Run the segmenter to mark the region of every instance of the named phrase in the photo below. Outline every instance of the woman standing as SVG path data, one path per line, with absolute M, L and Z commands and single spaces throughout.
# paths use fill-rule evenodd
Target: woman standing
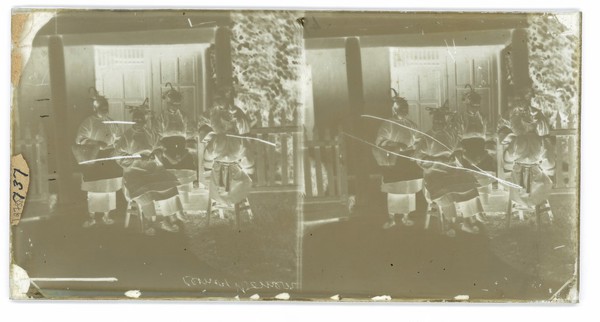
M 83 224 L 84 229 L 96 225 L 96 213 L 103 213 L 102 222 L 108 225 L 113 224 L 114 220 L 110 218 L 110 211 L 116 209 L 116 192 L 121 189 L 123 172 L 121 167 L 113 160 L 109 159 L 114 156 L 114 144 L 120 136 L 120 131 L 118 127 L 108 115 L 109 110 L 108 101 L 104 97 L 99 95 L 95 88 L 89 88 L 92 96 L 92 104 L 93 114 L 83 120 L 78 129 L 73 150 L 76 158 L 82 169 L 83 178 L 81 186 L 82 190 L 87 192 L 88 218 Z
M 389 229 L 396 224 L 395 217 L 398 213 L 402 215 L 402 223 L 407 226 L 414 226 L 414 221 L 409 218 L 409 213 L 416 211 L 416 193 L 422 189 L 422 171 L 415 161 L 396 156 L 394 153 L 410 156 L 414 154 L 414 146 L 417 141 L 417 132 L 413 130 L 417 128 L 416 124 L 407 117 L 409 112 L 408 103 L 404 98 L 398 96 L 397 92 L 393 88 L 392 120 L 382 123 L 378 131 L 375 143 L 378 148 L 373 148 L 372 152 L 378 164 L 381 168 L 383 177 L 381 191 L 387 193 L 388 221 L 383 225 L 383 229 Z

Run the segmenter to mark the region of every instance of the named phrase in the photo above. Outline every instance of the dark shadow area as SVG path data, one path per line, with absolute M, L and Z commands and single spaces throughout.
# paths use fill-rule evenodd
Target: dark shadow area
M 553 226 L 544 226 L 539 233 L 530 220 L 506 230 L 504 215 L 491 217 L 480 234 L 476 235 L 460 232 L 453 238 L 440 234 L 436 226 L 423 231 L 425 215 L 419 208 L 410 217 L 415 220 L 415 226 L 409 227 L 398 225 L 388 230 L 382 229 L 381 225 L 386 219 L 385 209 L 372 209 L 372 216 L 356 218 L 343 222 L 324 225 L 307 232 L 304 239 L 303 288 L 305 296 L 327 298 L 338 293 L 342 297 L 369 298 L 380 295 L 388 295 L 397 300 L 450 300 L 459 295 L 468 295 L 470 300 L 481 301 L 532 301 L 547 300 L 571 277 L 575 253 L 571 236 L 567 236 L 575 224 L 568 217 L 571 198 L 555 198 L 555 211 L 557 219 Z M 558 249 L 554 249 L 558 245 L 564 245 Z

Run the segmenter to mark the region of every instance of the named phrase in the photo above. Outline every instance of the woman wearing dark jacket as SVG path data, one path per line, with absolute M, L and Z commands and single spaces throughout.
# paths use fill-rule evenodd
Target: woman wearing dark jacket
M 103 213 L 102 222 L 108 225 L 113 224 L 114 220 L 110 218 L 110 212 L 116 208 L 116 192 L 121 189 L 123 173 L 121 167 L 113 160 L 109 159 L 114 156 L 114 144 L 120 136 L 119 128 L 108 115 L 108 101 L 91 87 L 93 114 L 83 120 L 77 131 L 73 151 L 78 162 L 81 166 L 83 176 L 81 189 L 87 192 L 87 201 L 89 218 L 83 223 L 83 227 L 87 228 L 96 224 L 96 213 Z
M 414 153 L 414 146 L 418 139 L 417 132 L 410 129 L 416 129 L 416 124 L 408 118 L 408 102 L 403 98 L 398 96 L 394 89 L 392 110 L 393 116 L 390 122 L 383 122 L 379 128 L 375 143 L 379 148 L 373 148 L 372 152 L 383 174 L 381 191 L 387 193 L 388 220 L 383 226 L 384 230 L 396 225 L 395 216 L 401 214 L 403 225 L 411 226 L 415 224 L 408 215 L 416 209 L 416 193 L 422 189 L 422 171 L 415 161 L 394 155 L 394 153 L 410 156 Z

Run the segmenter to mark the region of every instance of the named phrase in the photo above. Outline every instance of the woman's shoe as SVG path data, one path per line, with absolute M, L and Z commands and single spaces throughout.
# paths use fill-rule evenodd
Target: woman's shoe
M 180 221 L 184 223 L 188 222 L 188 221 L 183 212 L 178 212 L 175 214 L 175 218 Z
M 477 213 L 474 217 L 476 221 L 482 223 L 486 223 L 487 221 L 487 215 L 484 213 Z
M 93 219 L 89 219 L 85 221 L 82 225 L 83 228 L 89 228 L 95 225 L 96 224 L 96 220 L 92 218 Z
M 179 226 L 178 226 L 175 224 L 169 223 L 166 221 L 162 221 L 160 224 L 160 228 L 165 231 L 175 233 L 179 232 Z
M 462 223 L 461 226 L 461 230 L 468 233 L 474 234 L 478 234 L 480 231 L 479 227 L 472 225 L 467 225 L 464 223 Z
M 413 226 L 414 226 L 415 222 L 409 218 L 407 217 L 403 217 L 402 220 L 403 225 L 408 227 Z
M 456 232 L 455 230 L 451 228 L 452 229 L 448 229 L 445 233 L 445 235 L 448 237 L 452 237 L 450 238 L 456 237 Z
M 156 234 L 156 229 L 152 227 L 149 228 L 144 231 L 144 233 L 145 235 L 150 236 L 155 236 Z
M 106 225 L 111 225 L 115 223 L 115 220 L 114 220 L 107 216 L 103 216 L 102 218 L 102 222 Z
M 389 229 L 395 226 L 396 224 L 397 223 L 393 220 L 391 220 L 387 221 L 383 226 L 383 229 Z

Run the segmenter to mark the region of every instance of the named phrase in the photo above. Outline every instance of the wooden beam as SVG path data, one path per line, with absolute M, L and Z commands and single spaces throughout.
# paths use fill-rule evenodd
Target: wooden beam
M 527 28 L 527 13 L 451 12 L 355 12 L 350 11 L 342 12 L 309 12 L 304 16 L 304 35 L 306 39 L 319 38 L 347 37 L 375 35 L 426 34 L 445 32 L 476 31 L 499 29 Z
M 375 47 L 440 47 L 455 46 L 459 47 L 472 46 L 490 46 L 494 45 L 505 46 L 509 44 L 512 40 L 512 29 L 502 29 L 500 30 L 473 31 L 414 34 L 371 35 L 364 36 L 360 36 L 360 43 L 362 48 Z M 318 49 L 341 48 L 345 37 L 335 37 L 331 38 L 318 38 L 305 40 L 305 47 L 308 49 Z
M 79 34 L 112 33 L 143 31 L 154 31 L 180 29 L 197 29 L 229 24 L 231 22 L 230 11 L 220 10 L 124 10 L 91 10 L 61 9 L 53 19 L 40 29 L 38 35 L 56 35 Z
M 63 42 L 65 46 L 85 45 L 141 45 L 190 44 L 211 43 L 215 41 L 215 34 L 217 27 L 211 28 L 183 29 L 143 31 L 113 32 L 108 33 L 78 34 L 71 34 L 63 35 Z

